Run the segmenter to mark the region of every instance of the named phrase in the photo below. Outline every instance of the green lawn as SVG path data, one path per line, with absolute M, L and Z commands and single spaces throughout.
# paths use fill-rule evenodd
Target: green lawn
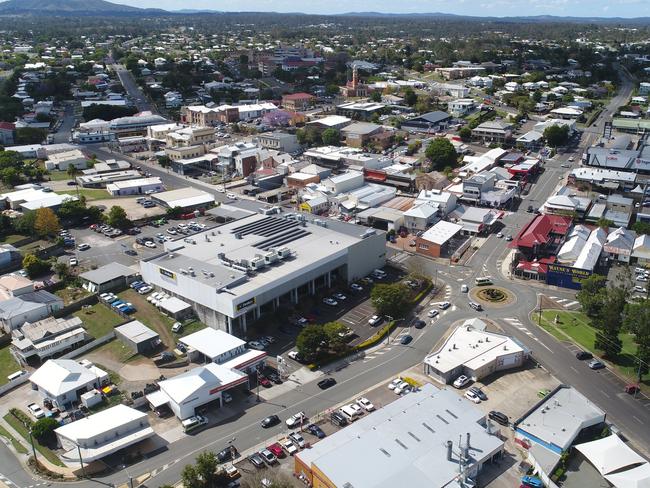
M 79 190 L 72 190 L 61 193 L 75 196 L 80 195 L 85 196 L 87 201 L 97 200 L 104 199 L 108 199 L 112 197 L 107 191 L 103 189 L 99 189 L 79 188 Z
M 596 329 L 592 327 L 591 321 L 584 313 L 559 310 L 547 310 L 542 312 L 541 326 L 559 340 L 571 340 L 586 350 L 598 354 L 603 353 L 594 347 L 596 335 Z M 618 359 L 612 362 L 620 372 L 631 379 L 636 378 L 638 365 L 633 357 L 638 349 L 632 334 L 623 333 L 619 336 L 622 342 L 622 351 Z M 650 374 L 643 376 L 643 383 L 650 386 Z M 539 317 L 535 313 L 533 318 L 536 323 Z M 557 316 L 559 323 L 554 323 Z
M 89 334 L 95 338 L 99 338 L 107 334 L 113 330 L 115 326 L 119 325 L 125 321 L 121 316 L 111 310 L 103 304 L 98 303 L 88 308 L 77 311 L 72 315 L 79 317 L 83 322 Z
M 7 376 L 21 369 L 19 365 L 11 354 L 9 344 L 7 346 L 0 348 L 0 384 L 4 384 L 8 382 Z
M 6 429 L 0 425 L 0 436 L 4 437 L 9 440 L 16 451 L 22 454 L 27 454 L 28 450 Z
M 93 351 L 107 353 L 115 358 L 114 359 L 123 363 L 126 363 L 142 356 L 136 354 L 119 339 L 115 339 L 100 346 Z
M 26 440 L 28 445 L 30 445 L 30 440 L 29 431 L 21 421 L 20 421 L 10 413 L 7 413 L 3 418 L 8 424 Z M 39 454 L 43 456 L 53 464 L 60 466 L 64 466 L 64 465 L 53 451 L 47 447 L 42 445 L 34 437 L 34 445 Z
M 8 235 L 0 236 L 0 242 L 1 242 L 5 244 L 13 244 L 17 242 L 26 238 L 26 236 L 17 234 L 12 234 Z
M 46 248 L 52 245 L 52 243 L 45 240 L 37 240 L 20 247 L 19 251 L 24 255 L 32 253 L 42 248 Z
M 190 321 L 183 323 L 183 328 L 180 334 L 176 335 L 179 337 L 184 337 L 205 328 L 207 326 L 198 320 L 195 319 Z
M 54 171 L 50 171 L 49 173 L 49 177 L 51 181 L 62 181 L 69 180 L 71 179 L 67 172 L 68 171 L 60 171 L 56 170 Z
M 146 301 L 146 296 L 138 294 L 135 290 L 130 289 L 118 294 L 119 297 L 135 305 L 136 311 L 133 317 L 158 333 L 162 342 L 168 347 L 173 347 L 175 343 L 174 338 L 171 332 L 171 327 L 175 320 L 164 315 L 155 307 Z
M 82 288 L 75 288 L 67 287 L 55 291 L 54 294 L 58 296 L 63 299 L 65 306 L 84 297 L 88 296 L 91 293 Z

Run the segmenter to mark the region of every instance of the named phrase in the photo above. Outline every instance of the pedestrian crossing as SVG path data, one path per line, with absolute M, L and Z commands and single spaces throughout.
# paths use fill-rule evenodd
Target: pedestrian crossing
M 504 318 L 503 320 L 509 324 L 516 328 L 536 341 L 539 341 L 529 329 L 517 318 Z
M 571 310 L 577 310 L 581 307 L 580 306 L 579 302 L 574 300 L 563 298 L 552 296 L 551 296 L 547 298 L 549 298 L 554 301 L 561 305 L 566 309 Z

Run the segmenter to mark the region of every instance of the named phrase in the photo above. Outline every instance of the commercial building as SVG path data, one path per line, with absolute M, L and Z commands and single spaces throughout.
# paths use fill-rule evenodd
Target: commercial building
M 571 217 L 552 215 L 538 215 L 531 220 L 528 224 L 524 226 L 514 240 L 510 243 L 509 247 L 515 248 L 528 259 L 538 258 L 556 254 L 564 242 L 572 221 Z
M 78 184 L 84 187 L 95 188 L 100 188 L 105 187 L 109 184 L 112 183 L 140 178 L 141 176 L 139 172 L 135 170 L 124 170 L 122 171 L 116 171 L 98 174 L 85 175 L 76 177 L 76 180 Z
M 472 130 L 472 139 L 479 140 L 484 143 L 503 143 L 512 136 L 513 125 L 507 122 L 494 120 L 485 122 L 482 123 Z
M 11 352 L 20 364 L 26 364 L 36 357 L 39 362 L 72 349 L 84 343 L 87 337 L 81 318 L 73 317 L 69 319 L 48 317 L 39 321 L 31 323 L 26 323 L 20 328 L 12 331 Z
M 484 414 L 467 400 L 449 390 L 440 390 L 428 383 L 418 391 L 406 395 L 347 426 L 306 449 L 294 454 L 294 473 L 315 488 L 344 488 L 357 487 L 392 488 L 396 486 L 441 488 L 451 486 L 467 487 L 474 486 L 477 475 L 485 465 L 501 457 L 504 442 L 486 427 Z
M 147 178 L 141 178 L 130 180 L 114 182 L 106 185 L 106 189 L 112 196 L 139 195 L 156 192 L 163 191 L 164 187 L 160 178 L 161 177 L 149 177 Z
M 72 149 L 74 150 L 49 155 L 47 161 L 45 161 L 45 169 L 50 170 L 56 169 L 60 171 L 67 171 L 70 166 L 72 166 L 77 169 L 85 169 L 87 166 L 87 157 L 83 152 L 77 149 Z
M 303 111 L 308 109 L 312 105 L 316 98 L 312 95 L 307 93 L 292 93 L 294 94 L 282 95 L 282 104 L 283 108 L 293 111 Z
M 340 130 L 352 123 L 352 119 L 339 115 L 332 115 L 311 121 L 307 123 L 307 127 L 313 127 L 319 130 L 323 131 L 330 128 Z
M 435 258 L 442 257 L 444 253 L 448 250 L 449 244 L 454 237 L 461 232 L 463 226 L 461 225 L 441 220 L 421 235 L 416 237 L 416 253 Z
M 345 127 L 341 130 L 341 134 L 345 139 L 346 145 L 350 147 L 361 148 L 368 144 L 376 144 L 384 148 L 391 144 L 392 136 L 392 132 L 387 130 L 381 125 L 365 122 L 356 122 Z
M 424 373 L 444 384 L 452 383 L 459 375 L 466 375 L 474 381 L 478 381 L 496 372 L 522 366 L 530 352 L 516 340 L 501 334 L 485 331 L 486 323 L 479 319 L 469 319 L 455 329 L 447 338 L 442 346 L 424 359 Z
M 450 114 L 440 111 L 433 111 L 407 120 L 402 123 L 401 128 L 404 130 L 419 132 L 438 132 L 446 128 L 452 118 Z
M 357 120 L 370 120 L 374 114 L 381 114 L 386 105 L 376 102 L 349 102 L 336 106 L 336 114 L 351 118 Z
M 205 209 L 212 207 L 215 203 L 215 199 L 214 195 L 194 187 L 186 187 L 173 190 L 156 193 L 151 196 L 151 199 L 165 208 L 180 208 L 185 211 L 189 211 L 202 208 Z
M 130 348 L 134 354 L 148 354 L 155 350 L 161 343 L 158 333 L 157 333 L 136 319 L 125 324 L 115 328 L 115 335 Z
M 77 200 L 76 196 L 64 194 L 58 194 L 50 191 L 46 191 L 42 188 L 29 187 L 0 195 L 0 207 L 24 212 L 41 208 L 50 208 L 55 211 L 66 201 Z
M 11 296 L 0 298 L 0 325 L 4 331 L 8 333 L 15 329 L 20 327 L 27 322 L 36 322 L 49 316 L 63 307 L 63 300 L 59 297 L 45 290 L 40 290 L 34 291 L 33 286 L 18 290 L 14 290 Z
M 300 150 L 300 145 L 295 134 L 290 134 L 279 131 L 263 133 L 255 137 L 258 143 L 262 148 L 271 149 L 288 153 L 293 153 Z
M 65 462 L 73 463 L 82 461 L 88 463 L 102 458 L 140 442 L 154 435 L 154 431 L 150 426 L 146 413 L 141 412 L 125 405 L 117 405 L 111 408 L 59 427 L 55 431 L 59 443 L 64 452 L 61 456 Z
M 257 204 L 240 201 L 219 209 L 222 218 L 233 221 L 195 235 L 191 244 L 180 241 L 166 242 L 164 254 L 140 261 L 140 266 L 143 279 L 192 305 L 199 319 L 208 325 L 235 334 L 245 333 L 248 321 L 258 319 L 262 313 L 275 311 L 282 303 L 297 304 L 301 295 L 314 295 L 318 287 L 329 286 L 336 277 L 346 284 L 368 275 L 373 269 L 382 267 L 385 262 L 385 236 L 383 232 L 333 220 L 312 219 L 303 214 L 284 213 L 278 208 L 268 212 Z
M 64 410 L 68 408 L 74 403 L 78 402 L 81 395 L 90 390 L 99 389 L 110 382 L 108 373 L 102 370 L 86 360 L 79 362 L 68 359 L 49 359 L 31 375 L 30 380 L 33 389 L 38 391 L 43 398 L 49 398 L 56 407 Z

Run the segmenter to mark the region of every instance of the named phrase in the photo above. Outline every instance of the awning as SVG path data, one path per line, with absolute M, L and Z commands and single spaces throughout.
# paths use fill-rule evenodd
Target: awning
M 617 473 L 605 476 L 605 479 L 611 483 L 617 488 L 650 488 L 650 463 L 646 463 L 642 465 L 632 469 L 627 470 Z
M 584 455 L 597 470 L 604 476 L 627 467 L 631 467 L 647 461 L 629 447 L 616 435 L 610 435 L 610 436 L 594 441 L 576 445 L 575 448 Z
M 170 399 L 162 390 L 158 390 L 150 394 L 146 395 L 146 397 L 152 408 L 157 408 L 168 403 L 169 403 Z

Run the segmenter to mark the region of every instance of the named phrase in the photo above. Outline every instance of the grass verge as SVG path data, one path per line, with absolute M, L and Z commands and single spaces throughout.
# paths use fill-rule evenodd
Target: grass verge
M 29 446 L 30 440 L 29 431 L 27 427 L 19 420 L 10 413 L 7 413 L 3 418 L 9 425 L 25 439 Z M 64 465 L 54 452 L 46 446 L 41 445 L 34 437 L 34 445 L 37 451 L 50 462 L 55 465 L 63 467 Z
M 26 447 L 25 447 L 6 429 L 0 425 L 0 436 L 5 437 L 9 441 L 10 441 L 12 445 L 16 451 L 22 454 L 26 454 L 29 452 Z

